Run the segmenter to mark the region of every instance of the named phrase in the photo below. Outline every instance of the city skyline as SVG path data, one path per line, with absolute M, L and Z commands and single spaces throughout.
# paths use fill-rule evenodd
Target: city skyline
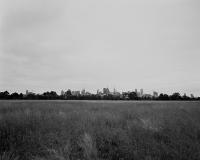
M 163 101 L 161 100 L 168 101 L 175 101 L 173 100 L 182 101 L 195 101 L 200 100 L 200 97 L 193 94 L 189 94 L 189 95 L 185 93 L 181 95 L 178 91 L 172 94 L 160 93 L 156 92 L 158 91 L 153 91 L 153 93 L 149 93 L 145 92 L 144 91 L 143 89 L 137 90 L 139 89 L 124 91 L 126 92 L 120 92 L 116 89 L 114 88 L 112 92 L 109 88 L 102 88 L 102 90 L 98 88 L 96 93 L 91 93 L 84 89 L 80 90 L 73 90 L 69 89 L 65 91 L 61 90 L 60 94 L 54 91 L 46 91 L 41 94 L 40 93 L 36 93 L 32 91 L 26 90 L 25 94 L 21 93 L 13 92 L 15 93 L 10 93 L 7 91 L 0 91 L 0 99 L 11 99 L 18 100 L 16 99 L 23 100 L 148 100 Z
M 42 94 L 46 92 L 51 92 L 51 91 L 55 92 L 59 95 L 63 95 L 68 91 L 75 95 L 83 95 L 87 94 L 102 95 L 102 94 L 107 95 L 112 94 L 110 95 L 118 94 L 122 95 L 124 93 L 129 93 L 134 92 L 136 93 L 138 97 L 142 97 L 146 95 L 151 95 L 149 96 L 157 97 L 161 94 L 167 94 L 171 95 L 175 93 L 179 93 L 181 96 L 185 96 L 200 97 L 199 95 L 195 95 L 192 93 L 180 93 L 179 91 L 171 92 L 171 94 L 163 92 L 159 92 L 155 90 L 151 91 L 152 92 L 146 91 L 142 88 L 139 89 L 135 88 L 136 89 L 123 90 L 121 91 L 115 88 L 111 89 L 112 88 L 103 87 L 105 88 L 98 89 L 97 88 L 95 92 L 92 92 L 84 88 L 76 90 L 74 90 L 70 88 L 63 90 L 65 89 L 61 89 L 60 91 L 51 90 L 47 90 L 43 92 L 36 92 L 32 90 L 28 90 L 28 89 L 24 92 L 20 92 L 23 93 L 26 95 L 29 93 L 34 94 Z M 15 93 L 14 91 L 13 93 Z
M 16 1 L 8 0 L 2 0 L 0 3 L 0 90 L 7 90 L 13 92 L 25 92 L 26 89 L 41 93 L 48 90 L 54 90 L 58 92 L 62 89 L 72 88 L 74 90 L 85 88 L 91 92 L 96 92 L 96 89 L 107 86 L 110 88 L 118 88 L 120 91 L 137 88 L 145 88 L 146 91 L 151 93 L 155 90 L 161 92 L 170 94 L 176 92 L 200 95 L 200 76 L 199 71 L 200 65 L 199 61 L 200 57 L 200 10 L 199 12 L 200 2 L 197 0 L 151 0 L 126 0 L 122 1 L 118 0 L 97 1 L 89 0 L 82 1 L 64 0 L 20 0 Z

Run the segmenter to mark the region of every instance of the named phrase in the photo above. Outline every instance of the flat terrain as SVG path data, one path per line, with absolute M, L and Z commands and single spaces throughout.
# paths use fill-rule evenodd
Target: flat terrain
M 200 160 L 200 102 L 179 102 L 137 101 L 44 101 L 0 101 L 0 160 L 76 160 L 80 159 L 87 160 L 170 160 Z

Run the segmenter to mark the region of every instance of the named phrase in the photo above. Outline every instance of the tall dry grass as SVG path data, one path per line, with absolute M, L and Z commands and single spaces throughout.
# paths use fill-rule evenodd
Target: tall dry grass
M 10 152 L 2 152 L 0 156 L 0 160 L 19 160 L 19 156 L 17 156 L 14 152 L 8 151 Z
M 156 159 L 154 160 L 163 159 L 182 160 L 187 159 L 196 160 L 200 159 L 200 102 L 135 102 L 83 101 L 0 101 L 0 155 L 9 157 L 10 152 L 15 151 L 15 159 L 26 160 L 76 160 L 80 159 L 87 160 L 128 160 L 132 159 L 137 160 Z

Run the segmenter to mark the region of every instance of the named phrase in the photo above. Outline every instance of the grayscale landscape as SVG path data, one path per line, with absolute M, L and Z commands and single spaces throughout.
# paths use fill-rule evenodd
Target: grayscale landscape
M 200 0 L 0 0 L 0 160 L 200 160 Z

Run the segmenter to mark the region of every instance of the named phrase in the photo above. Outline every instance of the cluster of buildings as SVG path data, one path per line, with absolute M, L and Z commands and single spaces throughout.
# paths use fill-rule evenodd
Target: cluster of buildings
M 97 94 L 93 94 L 89 92 L 84 89 L 83 89 L 80 91 L 73 91 L 69 90 L 65 92 L 62 89 L 61 94 L 61 96 L 65 96 L 69 95 L 76 96 L 88 96 L 93 95 L 102 96 L 106 96 L 110 95 L 115 96 L 122 97 L 127 94 L 131 93 L 132 91 L 124 92 L 121 93 L 114 88 L 113 91 L 110 91 L 109 88 L 103 88 L 102 90 L 98 89 L 96 93 Z M 140 88 L 139 92 L 136 88 L 134 92 L 136 93 L 137 97 L 144 98 L 150 98 L 155 97 L 156 99 L 159 95 L 158 94 L 158 92 L 154 91 L 153 94 L 145 94 L 142 88 L 141 90 Z
M 26 90 L 25 96 L 31 95 L 35 95 L 35 93 L 31 91 Z
M 142 89 L 138 90 L 136 88 L 134 92 L 136 93 L 137 97 L 142 98 L 157 98 L 159 96 L 158 92 L 154 91 L 153 90 L 153 94 L 148 94 L 143 92 L 145 91 Z M 122 95 L 128 93 L 130 93 L 130 91 L 128 92 L 122 92 Z
M 80 91 L 71 91 L 70 89 L 65 92 L 62 90 L 61 92 L 61 96 L 71 95 L 74 96 L 82 96 L 93 95 L 89 92 L 88 92 L 84 89 L 83 89 Z
M 134 91 L 120 92 L 118 91 L 114 88 L 112 92 L 109 88 L 103 88 L 102 90 L 98 89 L 96 93 L 91 93 L 83 89 L 81 91 L 77 90 L 72 90 L 68 89 L 67 91 L 61 91 L 60 98 L 68 99 L 69 98 L 89 97 L 94 97 L 103 99 L 106 98 L 127 99 L 157 99 L 159 96 L 158 92 L 154 91 L 150 94 L 144 93 L 144 91 L 143 89 L 137 90 L 139 89 L 132 90 Z M 42 94 L 37 94 L 32 91 L 30 91 L 26 90 L 26 92 L 23 96 L 23 97 L 38 96 L 57 97 L 59 97 L 56 92 L 52 91 L 50 92 L 46 92 Z M 191 98 L 193 99 L 195 98 L 193 94 L 189 95 L 191 96 L 189 98 L 185 93 L 182 97 L 183 99 L 187 99 Z M 170 95 L 171 96 L 175 96 L 177 97 L 172 97 L 172 99 L 182 99 L 179 97 L 181 97 L 179 93 L 175 94 L 174 92 L 174 95 Z M 164 94 L 162 95 L 165 97 L 169 95 Z

